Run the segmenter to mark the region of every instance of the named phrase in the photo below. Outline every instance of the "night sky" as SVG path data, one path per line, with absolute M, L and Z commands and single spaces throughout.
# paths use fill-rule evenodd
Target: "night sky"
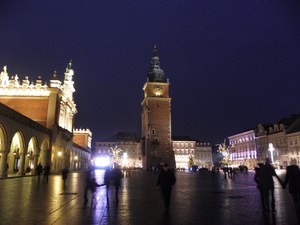
M 170 81 L 170 93 L 172 100 L 172 136 L 188 136 L 216 144 L 222 142 L 224 138 L 257 126 L 260 123 L 274 123 L 285 117 L 300 113 L 300 1 L 264 0 L 194 0 L 179 1 L 155 0 L 104 1 L 96 0 L 81 1 L 57 0 L 46 1 L 28 0 L 0 0 L 0 68 L 7 64 L 9 76 L 17 74 L 21 81 L 27 74 L 33 82 L 40 74 L 44 81 L 48 81 L 56 68 L 62 81 L 67 63 L 72 59 L 75 73 L 74 78 L 76 92 L 74 98 L 78 112 L 75 117 L 75 128 L 89 128 L 93 134 L 93 142 L 100 141 L 118 131 L 131 131 L 141 135 L 141 102 L 143 98 L 143 86 L 146 80 L 153 52 L 153 46 L 157 45 L 161 66 Z

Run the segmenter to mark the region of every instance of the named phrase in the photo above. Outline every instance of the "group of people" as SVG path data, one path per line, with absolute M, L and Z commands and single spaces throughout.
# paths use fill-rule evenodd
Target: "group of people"
M 50 165 L 47 164 L 44 168 L 41 163 L 39 163 L 36 168 L 36 174 L 38 177 L 38 182 L 40 182 L 40 177 L 43 172 L 44 177 L 43 180 L 46 183 L 48 183 L 48 178 L 50 174 Z
M 97 183 L 92 170 L 86 171 L 85 185 L 84 190 L 84 204 L 86 205 L 89 200 L 88 196 L 90 191 L 93 203 L 95 196 L 96 188 L 102 186 L 106 186 L 106 192 L 107 202 L 109 206 L 109 188 L 114 185 L 115 193 L 115 200 L 118 205 L 119 199 L 119 191 L 121 184 L 121 180 L 124 176 L 122 171 L 117 163 L 115 163 L 113 168 L 106 168 L 104 175 L 104 180 L 102 184 Z M 158 170 L 158 176 L 156 184 L 161 190 L 162 196 L 163 196 L 164 204 L 166 212 L 168 212 L 170 205 L 171 193 L 172 187 L 176 181 L 174 170 L 170 169 L 168 164 L 164 163 Z
M 271 209 L 273 213 L 276 213 L 275 205 L 274 188 L 274 183 L 273 178 L 275 176 L 284 189 L 289 185 L 289 192 L 293 199 L 295 209 L 297 214 L 300 215 L 300 172 L 299 168 L 294 160 L 291 161 L 291 165 L 287 167 L 286 173 L 284 181 L 281 180 L 276 173 L 274 168 L 271 164 L 271 159 L 267 158 L 265 163 L 258 163 L 259 167 L 255 168 L 255 174 L 254 179 L 260 192 L 261 197 L 261 201 L 262 207 L 264 212 L 270 212 L 270 202 L 271 204 Z M 270 195 L 271 197 L 271 203 L 270 200 Z
M 287 171 L 283 182 L 276 173 L 274 168 L 271 163 L 271 161 L 268 157 L 264 163 L 259 163 L 255 170 L 255 174 L 254 179 L 260 192 L 262 208 L 264 212 L 269 212 L 271 207 L 271 212 L 276 213 L 275 202 L 273 177 L 275 176 L 284 189 L 288 186 L 289 193 L 291 194 L 296 212 L 300 217 L 300 170 L 295 161 L 291 161 L 291 165 L 287 167 Z M 106 186 L 106 192 L 107 202 L 109 202 L 108 195 L 110 185 L 115 187 L 115 200 L 118 205 L 119 199 L 119 190 L 123 176 L 122 172 L 119 165 L 115 163 L 113 169 L 107 168 L 104 175 L 104 180 L 103 184 L 98 184 L 93 174 L 93 170 L 88 170 L 86 174 L 84 193 L 84 199 L 85 205 L 88 201 L 88 192 L 90 191 L 92 195 L 92 201 L 94 198 L 94 193 L 96 192 L 96 188 L 102 186 Z M 164 163 L 159 169 L 156 186 L 160 187 L 164 201 L 165 210 L 168 211 L 170 206 L 171 192 L 172 188 L 176 181 L 174 170 L 170 169 L 168 164 Z M 43 172 L 44 177 L 43 181 L 47 183 L 50 172 L 50 166 L 46 165 L 44 168 L 40 162 L 36 168 L 36 173 L 38 177 L 38 181 L 40 181 L 40 176 Z M 66 183 L 67 177 L 69 171 L 66 168 L 62 170 L 62 176 L 64 187 Z
M 86 174 L 84 192 L 84 203 L 87 204 L 88 200 L 88 192 L 91 192 L 92 198 L 92 203 L 93 201 L 95 196 L 94 195 L 96 191 L 96 188 L 102 186 L 106 185 L 106 192 L 107 202 L 109 202 L 108 194 L 109 188 L 110 186 L 114 186 L 115 190 L 115 200 L 118 205 L 119 199 L 119 190 L 121 183 L 121 179 L 123 178 L 123 174 L 121 170 L 119 164 L 115 163 L 113 168 L 107 168 L 105 171 L 103 184 L 99 184 L 97 183 L 92 170 L 88 170 Z

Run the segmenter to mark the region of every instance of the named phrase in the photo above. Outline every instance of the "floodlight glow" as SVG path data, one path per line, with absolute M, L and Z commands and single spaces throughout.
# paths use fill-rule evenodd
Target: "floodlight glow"
M 96 167 L 105 167 L 110 165 L 110 159 L 107 157 L 99 157 L 95 158 L 94 162 Z
M 269 149 L 268 149 L 271 153 L 271 160 L 273 164 L 274 160 L 273 153 L 275 149 L 272 143 L 269 143 Z

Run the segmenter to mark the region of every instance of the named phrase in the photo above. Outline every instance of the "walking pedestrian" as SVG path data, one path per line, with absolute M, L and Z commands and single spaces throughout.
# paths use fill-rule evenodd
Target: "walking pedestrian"
M 166 163 L 164 163 L 162 168 L 159 173 L 157 181 L 157 186 L 160 186 L 161 191 L 163 196 L 164 202 L 164 204 L 166 212 L 169 210 L 170 204 L 171 193 L 172 187 L 175 183 L 176 182 L 176 178 L 173 170 L 170 169 L 168 164 Z
M 48 178 L 50 174 L 50 169 L 51 169 L 49 164 L 48 164 L 43 168 L 44 172 L 44 176 L 43 181 L 46 183 L 48 183 Z
M 62 171 L 63 186 L 65 187 L 66 183 L 66 182 L 68 175 L 69 172 L 67 168 L 64 168 Z
M 119 189 L 121 185 L 121 179 L 123 178 L 123 174 L 120 168 L 119 164 L 115 163 L 114 162 L 114 167 L 111 173 L 111 178 L 113 179 L 111 179 L 115 187 L 115 198 L 117 205 L 119 201 Z
M 85 184 L 84 191 L 84 204 L 86 205 L 89 199 L 88 197 L 88 193 L 90 190 L 92 197 L 92 201 L 91 203 L 92 205 L 95 198 L 95 196 L 96 188 L 105 185 L 103 184 L 101 185 L 97 183 L 95 178 L 93 177 L 91 169 L 86 172 Z
M 101 185 L 97 183 L 95 178 L 92 178 L 89 185 L 89 189 L 91 192 L 92 197 L 92 201 L 91 204 L 93 204 L 94 199 L 95 201 L 96 195 L 95 197 L 96 188 L 101 186 L 105 184 L 103 184 Z
M 88 201 L 88 191 L 90 188 L 90 186 L 92 178 L 92 170 L 90 169 L 88 169 L 85 173 L 84 191 L 84 204 L 86 205 Z
M 38 177 L 38 182 L 40 182 L 40 176 L 43 170 L 43 167 L 40 161 L 36 168 L 36 174 Z
M 289 188 L 289 193 L 291 194 L 296 212 L 298 216 L 299 215 L 300 217 L 300 172 L 299 167 L 295 164 L 297 164 L 297 161 L 295 160 L 291 160 L 290 164 L 291 165 L 286 168 L 286 174 L 285 179 L 282 185 L 283 188 L 285 189 L 288 184 Z
M 264 200 L 265 198 L 264 196 L 265 192 L 263 190 L 260 186 L 260 180 L 261 174 L 260 176 L 261 170 L 264 165 L 263 163 L 258 163 L 258 167 L 255 167 L 255 174 L 254 179 L 257 184 L 257 188 L 259 189 L 260 193 L 261 205 L 262 203 L 263 211 L 267 210 L 265 208 Z
M 264 212 L 269 212 L 270 210 L 270 194 L 271 196 L 271 204 L 272 212 L 276 214 L 275 203 L 274 188 L 274 184 L 273 177 L 275 176 L 282 185 L 282 183 L 280 179 L 276 173 L 274 168 L 271 164 L 271 159 L 267 158 L 265 163 L 260 165 L 259 169 L 257 169 L 254 179 L 258 185 L 259 190 L 260 190 L 262 206 Z
M 109 202 L 108 191 L 109 193 L 109 188 L 111 181 L 112 177 L 111 175 L 111 171 L 110 167 L 107 167 L 104 174 L 104 184 L 106 187 L 106 192 L 107 204 L 107 206 Z

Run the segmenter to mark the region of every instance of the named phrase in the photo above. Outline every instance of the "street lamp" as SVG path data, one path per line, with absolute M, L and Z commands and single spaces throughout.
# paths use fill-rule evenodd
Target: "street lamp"
M 273 164 L 274 160 L 273 153 L 275 149 L 274 148 L 272 143 L 269 143 L 269 147 L 268 150 L 270 151 L 271 155 L 271 161 Z
M 128 156 L 127 152 L 124 152 L 123 155 L 123 163 L 122 161 L 123 167 L 126 167 L 128 164 Z

